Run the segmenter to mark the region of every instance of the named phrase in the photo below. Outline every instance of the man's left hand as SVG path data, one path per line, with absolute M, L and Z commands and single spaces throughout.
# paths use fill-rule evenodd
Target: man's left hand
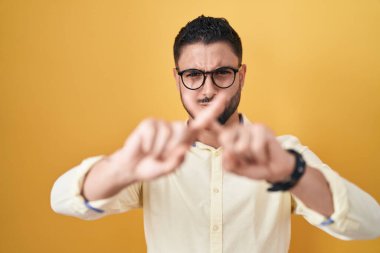
M 290 176 L 295 165 L 295 157 L 283 149 L 281 145 L 277 140 L 272 130 L 262 124 L 253 124 L 251 125 L 236 125 L 232 127 L 220 129 L 219 142 L 224 149 L 223 156 L 223 165 L 225 170 L 253 179 L 260 180 L 265 180 L 269 182 L 280 182 L 285 180 Z

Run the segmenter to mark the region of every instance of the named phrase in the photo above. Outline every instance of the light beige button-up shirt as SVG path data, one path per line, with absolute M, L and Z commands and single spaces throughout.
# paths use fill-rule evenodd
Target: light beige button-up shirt
M 372 197 L 334 172 L 306 147 L 300 144 L 297 138 L 290 136 L 281 136 L 277 138 L 285 149 L 292 148 L 301 153 L 309 166 L 321 171 L 328 181 L 333 195 L 334 214 L 328 219 L 308 208 L 299 200 L 287 192 L 267 192 L 268 184 L 264 181 L 255 181 L 223 171 L 221 157 L 223 151 L 198 142 L 191 147 L 182 166 L 173 173 L 150 182 L 139 183 L 129 186 L 112 198 L 88 202 L 93 209 L 87 207 L 81 194 L 82 183 L 86 174 L 92 166 L 101 156 L 89 158 L 60 177 L 53 186 L 51 197 L 52 208 L 59 213 L 85 219 L 96 219 L 111 214 L 124 212 L 134 208 L 144 207 L 144 221 L 148 253 L 249 253 L 288 253 L 290 238 L 290 216 L 293 204 L 295 214 L 301 214 L 313 225 L 336 237 L 343 239 L 370 239 L 380 235 L 380 207 Z

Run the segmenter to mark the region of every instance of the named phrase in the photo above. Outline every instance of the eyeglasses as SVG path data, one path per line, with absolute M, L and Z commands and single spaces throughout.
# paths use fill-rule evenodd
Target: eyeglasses
M 178 74 L 181 78 L 182 82 L 185 87 L 191 90 L 195 90 L 201 88 L 205 83 L 208 74 L 211 74 L 211 79 L 214 85 L 220 88 L 225 89 L 230 87 L 234 83 L 237 71 L 238 73 L 240 68 L 236 69 L 231 67 L 221 67 L 211 71 L 206 72 L 201 70 L 195 69 L 189 69 L 181 71 L 176 70 Z

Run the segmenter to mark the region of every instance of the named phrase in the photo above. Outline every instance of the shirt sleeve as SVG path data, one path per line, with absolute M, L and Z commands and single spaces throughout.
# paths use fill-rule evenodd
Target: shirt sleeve
M 283 148 L 288 149 L 293 149 L 302 154 L 308 166 L 321 172 L 328 182 L 333 198 L 334 212 L 330 217 L 326 217 L 309 208 L 300 200 L 296 196 L 292 195 L 295 206 L 294 210 L 295 214 L 302 215 L 308 222 L 335 237 L 343 240 L 364 239 L 372 239 L 380 236 L 380 207 L 376 200 L 367 193 L 352 183 L 341 177 L 327 165 L 322 162 L 308 147 L 302 145 L 296 137 L 288 135 L 277 137 L 282 144 Z
M 93 201 L 86 201 L 81 194 L 85 176 L 96 162 L 100 160 L 103 156 L 97 156 L 86 159 L 79 165 L 71 169 L 58 178 L 54 184 L 51 192 L 51 196 L 50 200 L 52 209 L 57 213 L 75 217 L 86 220 L 94 220 L 111 214 L 115 214 L 125 212 L 133 208 L 141 207 L 142 199 L 142 184 L 138 183 L 128 186 L 117 194 L 109 198 Z

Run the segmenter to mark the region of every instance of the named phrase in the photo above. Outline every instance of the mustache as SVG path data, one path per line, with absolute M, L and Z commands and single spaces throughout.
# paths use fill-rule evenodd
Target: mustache
M 205 97 L 201 99 L 198 99 L 197 102 L 200 103 L 207 103 L 211 102 L 214 98 L 214 96 L 212 97 Z

